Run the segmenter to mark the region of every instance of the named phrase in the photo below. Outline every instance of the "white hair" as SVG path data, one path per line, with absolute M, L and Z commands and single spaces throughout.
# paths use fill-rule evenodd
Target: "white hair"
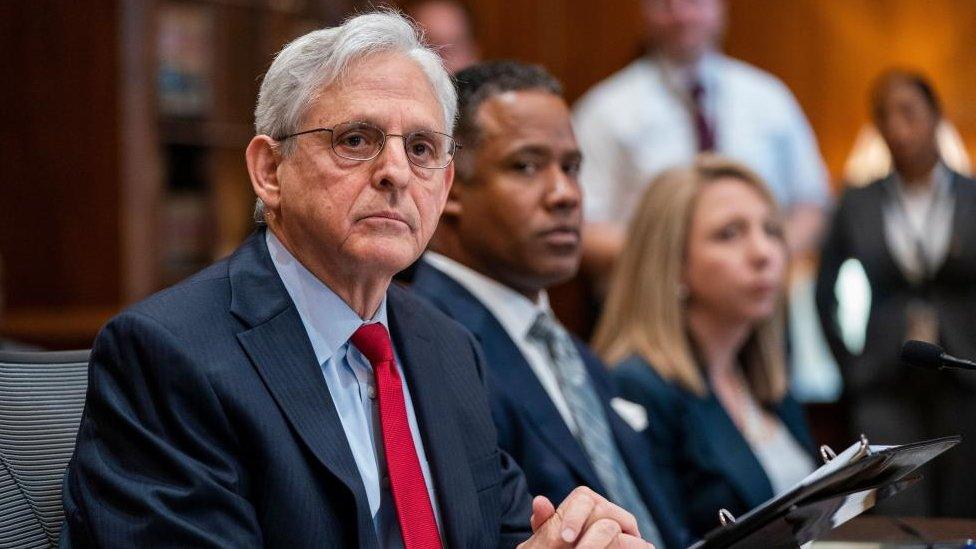
M 422 35 L 407 18 L 392 9 L 355 16 L 349 19 L 340 26 L 313 31 L 290 42 L 278 53 L 262 81 L 255 111 L 255 129 L 257 134 L 278 138 L 298 131 L 304 115 L 315 100 L 319 91 L 342 78 L 343 72 L 350 63 L 372 54 L 393 52 L 400 53 L 416 62 L 426 75 L 443 110 L 446 133 L 452 134 L 457 110 L 457 99 L 454 85 L 439 56 L 423 42 Z M 255 221 L 264 222 L 264 203 L 258 198 L 255 210 Z M 286 141 L 281 144 L 280 152 L 286 156 L 294 146 Z

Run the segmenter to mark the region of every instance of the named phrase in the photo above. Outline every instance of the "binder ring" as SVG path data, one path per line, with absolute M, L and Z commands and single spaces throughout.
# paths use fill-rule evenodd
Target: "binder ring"
M 820 455 L 825 465 L 836 457 L 836 452 L 828 445 L 825 444 L 820 446 Z
M 727 526 L 736 522 L 735 518 L 729 510 L 722 508 L 718 511 L 718 515 L 721 526 Z

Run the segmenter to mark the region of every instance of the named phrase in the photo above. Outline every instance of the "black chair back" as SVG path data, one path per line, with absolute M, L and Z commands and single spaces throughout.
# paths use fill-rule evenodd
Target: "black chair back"
M 63 476 L 73 451 L 84 405 L 87 382 L 89 351 L 25 352 L 0 351 L 0 547 L 37 548 L 57 547 L 63 515 L 61 493 Z

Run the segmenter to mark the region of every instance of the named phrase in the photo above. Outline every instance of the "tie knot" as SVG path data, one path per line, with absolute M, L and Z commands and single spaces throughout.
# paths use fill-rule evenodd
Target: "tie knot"
M 528 333 L 529 337 L 547 343 L 553 342 L 557 336 L 557 331 L 555 323 L 551 317 L 546 312 L 540 312 L 530 328 Z
M 705 89 L 701 81 L 696 78 L 690 83 L 689 90 L 692 100 L 696 103 L 701 103 L 702 100 L 705 93 Z
M 388 333 L 385 327 L 379 323 L 371 323 L 360 326 L 352 336 L 350 340 L 355 347 L 374 365 L 378 362 L 385 362 L 393 360 L 393 351 L 391 341 Z

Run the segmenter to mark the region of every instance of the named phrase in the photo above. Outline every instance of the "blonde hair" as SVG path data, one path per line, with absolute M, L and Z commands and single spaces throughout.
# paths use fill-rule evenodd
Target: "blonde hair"
M 607 364 L 614 364 L 633 355 L 639 356 L 651 365 L 662 377 L 699 396 L 709 393 L 686 327 L 686 312 L 681 292 L 690 224 L 699 195 L 704 187 L 718 180 L 732 178 L 742 181 L 755 189 L 779 215 L 775 199 L 765 183 L 753 172 L 741 164 L 717 155 L 701 155 L 689 166 L 670 169 L 655 178 L 645 193 L 630 225 L 624 249 L 616 264 L 604 310 L 595 332 L 594 347 Z M 780 309 L 772 317 L 758 323 L 741 351 L 740 356 L 747 380 L 755 397 L 765 403 L 779 402 L 785 394 L 787 383 L 784 358 L 783 313 Z

